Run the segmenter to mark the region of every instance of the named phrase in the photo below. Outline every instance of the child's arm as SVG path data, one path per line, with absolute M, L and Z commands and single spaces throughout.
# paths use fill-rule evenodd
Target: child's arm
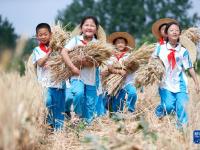
M 79 75 L 80 74 L 80 70 L 74 65 L 69 57 L 68 52 L 69 51 L 65 48 L 64 47 L 61 51 L 61 56 L 62 54 L 63 59 L 68 67 L 70 68 L 75 75 Z
M 37 65 L 40 65 L 38 66 L 43 67 L 50 55 L 52 51 L 51 50 L 42 58 L 41 58 L 37 61 Z
M 116 69 L 111 66 L 108 66 L 108 71 L 111 73 L 115 74 L 119 74 L 123 76 L 126 75 L 127 72 L 125 70 L 121 69 Z
M 99 66 L 99 65 L 96 61 L 91 58 L 86 56 L 87 57 L 85 57 L 81 59 L 80 60 L 83 65 L 83 66 L 90 67 Z
M 190 75 L 191 75 L 194 81 L 195 85 L 196 92 L 199 93 L 200 90 L 198 80 L 196 74 L 194 70 L 194 68 L 189 68 Z

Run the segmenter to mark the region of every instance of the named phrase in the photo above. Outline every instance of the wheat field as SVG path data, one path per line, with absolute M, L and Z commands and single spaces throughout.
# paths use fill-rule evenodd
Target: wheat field
M 18 73 L 14 72 L 7 73 L 1 70 L 0 75 L 0 96 L 1 94 L 0 103 L 0 150 L 6 150 L 25 149 L 58 150 L 67 149 L 71 150 L 82 149 L 92 149 L 105 150 L 109 149 L 118 150 L 135 150 L 140 149 L 149 150 L 156 149 L 167 150 L 200 149 L 200 145 L 193 144 L 193 130 L 200 129 L 200 115 L 199 111 L 200 105 L 200 100 L 199 95 L 195 94 L 193 81 L 189 77 L 190 101 L 188 105 L 189 119 L 189 125 L 182 131 L 177 130 L 175 126 L 176 117 L 172 116 L 168 116 L 160 120 L 155 117 L 154 112 L 155 107 L 159 102 L 159 98 L 157 92 L 157 86 L 155 85 L 145 88 L 145 95 L 139 95 L 136 108 L 136 112 L 132 114 L 128 113 L 124 109 L 124 112 L 120 113 L 114 118 L 109 118 L 109 114 L 103 117 L 97 118 L 94 121 L 90 126 L 86 126 L 80 123 L 74 127 L 70 121 L 65 121 L 65 127 L 63 131 L 50 134 L 47 131 L 47 127 L 44 123 L 46 112 L 43 102 L 42 91 L 41 87 L 37 84 L 37 80 L 31 73 L 27 71 L 25 76 L 21 77 Z
M 187 109 L 189 116 L 189 125 L 182 131 L 177 130 L 175 126 L 176 118 L 172 115 L 167 116 L 160 120 L 154 116 L 154 110 L 159 102 L 159 97 L 157 91 L 157 85 L 155 85 L 144 88 L 144 94 L 139 94 L 136 106 L 136 110 L 133 114 L 129 113 L 125 110 L 111 118 L 109 113 L 103 117 L 96 118 L 90 126 L 86 126 L 83 122 L 75 125 L 70 121 L 65 120 L 65 126 L 63 131 L 50 134 L 47 126 L 45 123 L 46 113 L 46 109 L 43 102 L 42 89 L 38 84 L 35 76 L 33 70 L 27 69 L 24 76 L 20 76 L 18 72 L 12 71 L 5 71 L 8 62 L 12 60 L 10 53 L 5 53 L 0 60 L 0 150 L 83 150 L 87 149 L 106 150 L 182 150 L 196 150 L 200 149 L 200 145 L 194 144 L 193 141 L 193 130 L 200 130 L 200 97 L 196 93 L 194 89 L 194 84 L 191 78 L 189 78 L 189 92 L 190 100 Z M 200 81 L 200 76 L 198 76 L 198 80 Z

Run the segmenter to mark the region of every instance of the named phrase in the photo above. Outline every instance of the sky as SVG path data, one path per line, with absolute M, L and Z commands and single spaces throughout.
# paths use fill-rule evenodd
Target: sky
M 36 27 L 38 23 L 45 22 L 50 23 L 48 24 L 53 24 L 56 16 L 57 16 L 58 12 L 58 10 L 62 10 L 73 1 L 71 0 L 0 0 L 0 13 L 5 19 L 5 17 L 12 23 L 16 33 L 19 34 L 23 34 L 30 37 L 35 35 L 35 27 Z M 190 13 L 192 14 L 192 12 L 196 12 L 200 15 L 200 0 L 192 0 L 194 8 L 192 9 Z
M 48 24 L 53 24 L 56 16 L 57 16 L 58 12 L 58 10 L 62 10 L 67 7 L 66 6 L 72 2 L 72 0 L 0 0 L 0 13 L 5 19 L 5 17 L 12 23 L 16 33 L 19 34 L 23 34 L 30 37 L 30 36 L 34 36 L 35 32 L 35 27 L 36 27 L 38 23 L 45 22 L 50 23 Z

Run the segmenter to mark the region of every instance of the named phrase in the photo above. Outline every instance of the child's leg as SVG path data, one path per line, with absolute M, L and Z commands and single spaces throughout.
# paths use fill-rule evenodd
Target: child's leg
M 74 112 L 80 117 L 82 117 L 83 113 L 82 110 L 84 99 L 84 84 L 81 80 L 73 79 L 71 82 L 71 93 L 73 96 L 73 104 Z
M 66 90 L 62 89 L 51 88 L 51 92 L 53 101 L 53 115 L 55 122 L 54 126 L 56 130 L 58 130 L 62 128 L 64 123 L 64 114 L 65 104 L 64 106 L 65 102 L 65 91 Z
M 97 102 L 95 106 L 96 106 L 96 110 L 97 116 L 101 116 L 105 115 L 105 107 L 103 99 L 104 99 L 104 95 L 102 94 L 100 95 L 99 96 Z
M 96 86 L 85 85 L 85 95 L 84 104 L 83 111 L 84 109 L 83 115 L 84 113 L 84 118 L 85 118 L 87 123 L 89 123 L 93 120 L 95 112 L 95 105 L 97 101 L 98 98 L 97 93 Z
M 122 111 L 123 111 L 124 101 L 126 93 L 123 89 L 121 89 L 116 96 L 113 97 L 112 102 L 112 108 L 113 112 Z
M 52 96 L 49 88 L 48 87 L 45 91 L 45 105 L 47 108 L 48 113 L 47 114 L 47 124 L 51 126 L 55 125 L 54 124 L 53 115 L 53 105 Z
M 179 93 L 177 93 L 176 96 L 177 101 L 176 102 L 176 112 L 179 123 L 184 124 L 186 124 L 188 122 L 188 118 L 186 110 L 186 106 L 188 102 L 189 98 L 187 93 L 181 92 Z
M 175 94 L 165 89 L 160 89 L 160 92 L 159 92 L 161 99 L 161 105 L 163 110 L 164 108 L 164 113 L 165 113 L 169 114 L 174 111 L 175 111 L 175 107 L 176 99 Z M 162 114 L 164 115 L 166 114 Z
M 155 112 L 156 116 L 160 118 L 166 115 L 165 110 L 163 103 L 163 99 L 161 95 L 165 94 L 164 93 L 164 90 L 160 88 L 157 90 L 159 90 L 160 100 L 160 104 L 156 107 Z
M 71 90 L 71 88 L 66 88 L 65 93 L 65 112 L 67 116 L 68 114 L 68 117 L 71 117 L 70 113 L 71 111 L 71 106 L 73 102 L 73 96 Z
M 106 109 L 110 111 L 111 107 L 112 96 L 108 95 L 108 93 L 106 92 L 103 97 L 103 101 L 105 108 Z M 106 110 L 105 109 L 105 111 L 106 111 Z
M 133 112 L 135 111 L 135 105 L 137 98 L 137 91 L 135 87 L 133 85 L 129 84 L 125 86 L 124 90 L 127 92 L 128 96 L 127 101 L 126 99 L 126 104 L 128 108 L 128 111 Z

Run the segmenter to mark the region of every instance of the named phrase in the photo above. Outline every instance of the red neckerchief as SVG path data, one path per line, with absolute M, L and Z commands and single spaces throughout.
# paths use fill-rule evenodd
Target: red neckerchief
M 39 48 L 40 46 L 40 49 L 46 53 L 50 52 L 49 51 L 49 47 L 48 49 L 47 46 L 45 44 L 41 43 L 40 43 Z
M 88 43 L 88 41 L 83 40 L 79 40 L 81 41 L 83 45 L 87 45 Z
M 171 65 L 172 66 L 172 70 L 173 70 L 176 64 L 175 54 L 175 50 L 173 49 L 168 49 L 171 51 L 168 55 L 168 61 Z
M 125 55 L 128 50 L 128 49 L 123 50 L 125 51 L 118 53 L 120 54 L 114 53 L 114 55 L 117 59 L 118 61 Z
M 160 38 L 159 43 L 161 45 L 163 45 L 165 40 L 163 39 L 165 38 Z

